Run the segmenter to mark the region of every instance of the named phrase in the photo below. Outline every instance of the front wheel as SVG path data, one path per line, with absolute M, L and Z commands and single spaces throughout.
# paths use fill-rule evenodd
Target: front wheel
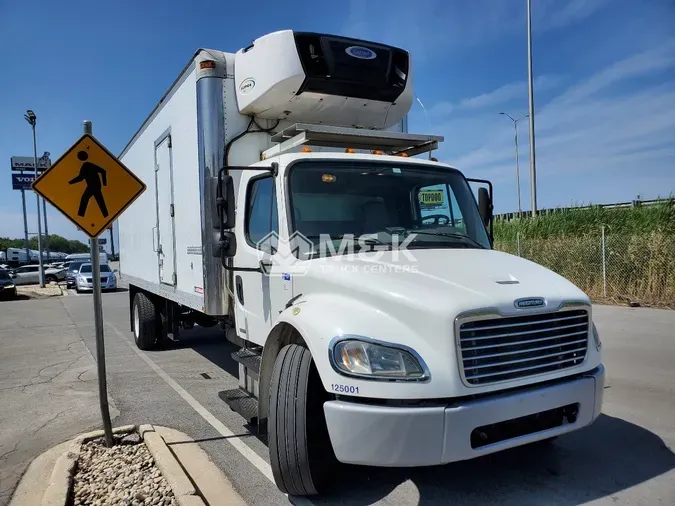
M 270 388 L 268 425 L 270 461 L 276 484 L 281 491 L 290 495 L 304 496 L 317 494 L 326 485 L 331 469 L 337 462 L 330 442 L 323 410 L 323 402 L 329 398 L 323 387 L 316 368 L 308 349 L 295 343 L 284 347 L 276 358 Z
M 48 275 L 45 277 L 45 281 L 48 283 L 57 283 L 58 281 L 57 277 L 53 275 Z

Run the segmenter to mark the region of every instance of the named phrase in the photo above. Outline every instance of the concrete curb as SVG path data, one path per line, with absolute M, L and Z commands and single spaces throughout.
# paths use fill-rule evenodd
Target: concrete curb
M 226 477 L 201 448 L 198 443 L 184 433 L 166 427 L 146 425 L 130 425 L 114 428 L 112 433 L 119 434 L 138 433 L 146 445 L 162 475 L 166 480 L 180 506 L 245 506 L 246 504 Z M 74 476 L 77 469 L 77 461 L 83 444 L 104 436 L 102 429 L 80 435 L 68 442 L 63 443 L 37 457 L 29 468 L 36 467 L 35 472 L 25 474 L 16 490 L 22 490 L 20 496 L 14 495 L 10 501 L 11 506 L 67 506 L 71 497 Z M 47 482 L 46 488 L 42 489 L 39 484 Z M 39 499 L 43 489 L 45 494 Z
M 66 506 L 69 500 L 72 484 L 77 462 L 82 444 L 99 438 L 104 436 L 104 430 L 99 430 L 80 435 L 72 441 L 67 451 L 62 454 L 56 461 L 48 484 L 41 503 L 42 506 Z M 135 431 L 135 425 L 128 425 L 112 429 L 114 434 L 126 434 Z

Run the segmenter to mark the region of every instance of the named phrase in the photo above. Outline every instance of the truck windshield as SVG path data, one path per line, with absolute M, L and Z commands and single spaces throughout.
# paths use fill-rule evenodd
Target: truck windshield
M 405 248 L 490 248 L 489 240 L 470 187 L 460 172 L 451 169 L 411 163 L 398 164 L 369 162 L 303 161 L 291 166 L 289 180 L 292 232 L 300 233 L 316 245 L 326 241 L 341 241 L 349 237 L 361 244 L 391 247 L 404 243 L 400 236 L 406 236 Z

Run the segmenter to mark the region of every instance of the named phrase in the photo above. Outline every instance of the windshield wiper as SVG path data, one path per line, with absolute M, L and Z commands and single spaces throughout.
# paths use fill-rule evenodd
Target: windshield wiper
M 407 230 L 408 234 L 413 234 L 428 235 L 454 238 L 464 240 L 481 249 L 488 249 L 480 243 L 469 236 L 462 234 L 458 233 L 446 232 L 426 231 L 414 230 Z

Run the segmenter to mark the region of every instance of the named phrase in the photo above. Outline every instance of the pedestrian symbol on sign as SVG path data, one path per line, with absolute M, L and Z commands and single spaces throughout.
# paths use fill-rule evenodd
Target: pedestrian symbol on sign
M 94 197 L 104 218 L 108 216 L 108 212 L 102 192 L 101 179 L 103 186 L 107 186 L 106 170 L 88 161 L 88 155 L 86 151 L 79 151 L 76 156 L 79 160 L 84 162 L 80 168 L 79 175 L 68 182 L 72 185 L 84 181 L 87 183 L 81 198 L 77 216 L 84 217 L 90 199 Z

